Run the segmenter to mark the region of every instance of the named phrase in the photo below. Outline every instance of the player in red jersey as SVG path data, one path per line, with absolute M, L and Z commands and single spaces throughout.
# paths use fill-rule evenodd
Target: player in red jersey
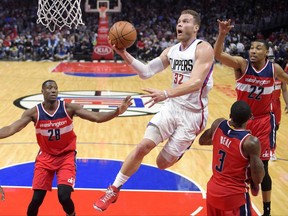
M 260 144 L 258 138 L 251 135 L 249 131 L 246 128 L 247 121 L 251 116 L 251 110 L 248 104 L 243 101 L 237 101 L 231 106 L 230 121 L 222 118 L 217 119 L 212 123 L 211 128 L 207 129 L 199 138 L 199 145 L 213 145 L 213 157 L 212 168 L 213 174 L 207 185 L 207 215 L 210 216 L 218 215 L 227 216 L 242 216 L 251 215 L 251 206 L 250 197 L 248 192 L 249 188 L 249 178 L 250 174 L 255 185 L 259 185 L 264 177 L 264 166 L 260 158 Z
M 248 103 L 251 108 L 253 117 L 247 124 L 247 128 L 251 131 L 253 136 L 255 136 L 260 140 L 261 146 L 261 158 L 264 164 L 265 171 L 265 175 L 261 185 L 263 204 L 264 216 L 269 216 L 271 209 L 271 199 L 272 181 L 268 171 L 268 164 L 270 157 L 270 147 L 274 146 L 276 129 L 275 121 L 275 117 L 272 111 L 272 95 L 274 90 L 275 78 L 277 78 L 283 82 L 288 84 L 288 75 L 283 70 L 279 64 L 271 62 L 267 60 L 268 48 L 268 43 L 264 40 L 260 40 L 252 41 L 249 52 L 249 59 L 245 59 L 240 56 L 232 56 L 227 53 L 223 52 L 223 44 L 226 36 L 233 27 L 230 18 L 228 21 L 222 21 L 218 20 L 219 28 L 219 32 L 214 47 L 215 58 L 223 64 L 233 68 L 235 72 L 236 84 L 237 100 L 242 100 Z
M 58 191 L 58 198 L 66 214 L 70 216 L 75 215 L 75 208 L 71 196 L 75 182 L 76 172 L 76 136 L 73 130 L 73 123 L 72 118 L 76 115 L 83 119 L 99 123 L 105 122 L 110 120 L 125 112 L 131 104 L 131 96 L 125 98 L 120 106 L 115 111 L 107 112 L 96 112 L 88 111 L 78 104 L 67 103 L 57 99 L 58 95 L 58 87 L 55 81 L 51 80 L 47 80 L 42 85 L 42 93 L 45 101 L 32 108 L 27 110 L 22 114 L 21 118 L 10 125 L 0 129 L 0 138 L 6 138 L 20 131 L 33 121 L 36 131 L 37 142 L 40 148 L 39 152 L 36 158 L 35 165 L 33 182 L 32 187 L 34 191 L 33 196 L 27 211 L 27 216 L 34 216 L 38 214 L 38 210 L 42 203 L 46 194 L 47 190 L 51 191 L 52 187 L 52 181 L 55 174 L 57 175 Z
M 275 88 L 272 97 L 272 110 L 275 116 L 276 128 L 276 133 L 279 128 L 281 120 L 281 113 L 282 115 L 281 108 L 282 110 L 281 103 L 281 98 L 280 100 L 281 92 L 285 103 L 285 110 L 287 114 L 288 100 L 288 93 L 286 83 L 281 82 L 280 80 L 276 79 L 275 82 Z M 276 151 L 276 139 L 275 142 L 274 146 L 271 146 L 270 153 L 270 160 L 272 161 L 276 161 L 277 159 L 275 149 Z

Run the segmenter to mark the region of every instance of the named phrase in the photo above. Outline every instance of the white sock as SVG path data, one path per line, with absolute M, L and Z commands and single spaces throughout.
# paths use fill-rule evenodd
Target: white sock
M 118 188 L 124 184 L 130 177 L 131 176 L 127 176 L 123 174 L 119 171 L 117 175 L 113 184 L 112 185 Z

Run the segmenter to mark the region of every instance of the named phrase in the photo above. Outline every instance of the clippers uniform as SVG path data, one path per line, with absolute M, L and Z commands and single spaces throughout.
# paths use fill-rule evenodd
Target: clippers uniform
M 257 137 L 260 141 L 261 145 L 261 160 L 270 160 L 270 147 L 275 145 L 275 117 L 272 111 L 272 97 L 274 90 L 275 81 L 274 74 L 274 67 L 272 62 L 267 61 L 265 65 L 262 69 L 258 71 L 251 65 L 250 61 L 248 61 L 247 67 L 245 72 L 242 77 L 235 81 L 238 83 L 236 84 L 237 100 L 242 100 L 248 103 L 251 109 L 253 115 L 252 119 L 248 121 L 247 125 L 247 129 L 251 131 L 252 135 Z
M 213 66 L 212 66 L 209 73 L 206 78 L 201 89 L 198 91 L 177 97 L 173 98 L 168 98 L 164 103 L 159 112 L 153 117 L 149 123 L 155 125 L 159 128 L 163 141 L 170 137 L 169 142 L 165 145 L 164 149 L 172 155 L 177 156 L 181 156 L 189 147 L 199 133 L 205 128 L 208 114 L 208 93 L 211 89 L 213 85 L 213 81 L 212 76 Z M 203 40 L 196 39 L 183 51 L 180 42 L 171 47 L 167 55 L 169 59 L 173 75 L 172 86 L 174 88 L 190 79 L 191 73 L 195 60 L 195 54 L 197 46 Z M 192 111 L 194 115 L 190 115 Z
M 73 130 L 73 122 L 69 115 L 67 114 L 64 101 L 58 100 L 58 106 L 53 114 L 49 114 L 44 108 L 42 103 L 37 105 L 37 121 L 35 125 L 37 141 L 40 149 L 36 159 L 33 183 L 33 189 L 51 190 L 52 186 L 52 182 L 55 172 L 57 175 L 58 184 L 65 184 L 73 187 L 75 183 L 76 169 L 75 161 L 76 151 L 76 136 Z
M 225 215 L 230 215 L 226 212 L 231 210 L 231 215 L 251 215 L 251 206 L 249 194 L 248 192 L 249 188 L 246 182 L 249 177 L 249 161 L 242 151 L 242 146 L 245 139 L 250 135 L 249 131 L 241 129 L 233 129 L 227 120 L 223 120 L 218 126 L 215 131 L 212 138 L 213 150 L 213 155 L 212 168 L 213 174 L 207 184 L 207 212 L 208 216 L 221 215 L 221 211 L 225 211 Z

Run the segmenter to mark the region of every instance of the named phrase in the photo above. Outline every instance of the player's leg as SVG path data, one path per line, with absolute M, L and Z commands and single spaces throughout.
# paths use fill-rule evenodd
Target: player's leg
M 157 127 L 153 125 L 149 125 L 146 130 L 144 137 L 142 140 L 136 147 L 126 158 L 121 168 L 120 172 L 127 176 L 131 176 L 137 171 L 141 164 L 144 157 L 162 141 L 162 138 L 159 131 Z M 117 185 L 115 186 L 119 186 L 121 185 Z
M 276 128 L 275 139 L 274 146 L 269 147 L 271 148 L 270 151 L 270 161 L 276 161 L 277 160 L 276 153 L 276 147 L 277 139 L 276 138 L 277 132 L 279 128 L 279 124 L 276 124 Z
M 196 137 L 205 127 L 207 120 L 207 112 L 205 111 L 194 112 L 191 116 L 191 111 L 183 110 L 178 108 L 175 117 L 177 123 L 173 132 L 170 136 L 165 136 L 169 138 L 163 149 L 162 149 L 157 158 L 157 166 L 161 169 L 165 169 L 170 167 L 182 158 L 184 154 L 191 146 Z M 165 131 L 161 134 L 165 134 L 166 131 L 164 130 L 162 125 L 161 131 Z
M 271 207 L 271 202 L 272 184 L 272 180 L 269 174 L 268 169 L 268 164 L 270 157 L 270 150 L 271 146 L 274 146 L 275 140 L 275 132 L 276 134 L 275 127 L 276 129 L 275 120 L 275 115 L 271 114 L 256 119 L 250 120 L 247 125 L 247 129 L 251 130 L 252 134 L 258 138 L 261 144 L 261 153 L 260 157 L 263 162 L 265 171 L 265 174 L 261 184 L 262 197 L 264 214 L 266 216 L 270 215 Z M 263 125 L 267 126 L 263 128 Z
M 268 168 L 269 162 L 270 157 L 266 158 L 261 158 L 263 162 L 264 166 L 265 174 L 261 184 L 262 195 L 264 216 L 270 216 L 271 208 L 271 204 L 272 184 L 272 180 L 270 176 Z M 276 132 L 275 115 L 271 114 L 269 119 L 267 120 L 264 119 L 264 125 L 267 125 L 266 128 L 269 129 L 270 133 L 266 133 L 266 138 L 265 136 L 260 138 L 258 137 L 261 143 L 261 148 L 265 149 L 272 146 L 275 146 L 275 140 L 276 140 L 275 136 Z M 268 144 L 264 144 L 267 142 L 268 140 Z M 269 122 L 271 124 L 268 124 L 268 120 Z
M 154 125 L 148 125 L 143 139 L 136 147 L 127 157 L 125 160 L 112 185 L 108 187 L 106 193 L 97 200 L 94 204 L 94 208 L 100 211 L 103 211 L 107 209 L 111 203 L 115 203 L 118 198 L 120 190 L 122 186 L 139 168 L 141 164 L 143 159 L 151 150 L 155 148 L 158 143 L 162 142 L 162 138 L 159 129 Z
M 270 216 L 271 206 L 271 197 L 272 185 L 272 181 L 268 171 L 268 160 L 264 161 L 263 162 L 265 171 L 265 175 L 262 181 L 261 186 L 262 193 L 263 205 L 263 212 L 264 210 L 263 216 Z
M 75 214 L 75 209 L 74 204 L 71 198 L 71 194 L 74 190 L 73 188 L 75 184 L 76 172 L 76 153 L 77 152 L 73 151 L 62 156 L 60 156 L 64 158 L 59 159 L 59 156 L 58 159 L 59 163 L 58 165 L 59 167 L 57 171 L 58 187 L 58 199 L 63 209 L 67 215 L 68 216 L 74 216 Z
M 165 145 L 159 154 L 156 160 L 157 165 L 159 169 L 165 169 L 172 166 L 173 165 L 181 159 L 186 151 L 188 150 L 193 142 L 194 141 L 183 141 L 175 140 L 172 138 L 170 138 Z
M 58 185 L 58 199 L 63 208 L 63 209 L 67 215 L 68 216 L 74 216 L 75 214 L 75 209 L 74 204 L 71 198 L 71 193 L 73 190 L 73 188 L 72 187 L 68 185 L 65 185 L 61 184 L 63 185 Z
M 276 123 L 275 132 L 275 142 L 271 142 L 270 151 L 270 161 L 275 161 L 277 160 L 276 153 L 276 144 L 277 138 L 276 140 L 277 132 L 278 130 L 280 125 L 281 119 L 281 105 L 280 100 L 276 100 L 278 101 L 273 101 L 273 108 L 274 118 L 270 118 L 273 120 L 275 117 L 275 125 Z
M 34 174 L 33 178 L 32 189 L 34 190 L 32 199 L 28 207 L 27 214 L 29 216 L 33 216 L 38 214 L 39 207 L 40 207 L 45 197 L 47 190 L 51 191 L 52 187 L 52 183 L 54 175 L 54 171 L 50 171 L 47 167 L 45 161 L 47 154 L 46 156 L 43 152 L 37 156 L 35 164 Z
M 41 190 L 35 189 L 33 195 L 32 199 L 28 207 L 27 214 L 27 216 L 37 216 L 39 208 L 41 205 L 45 197 L 47 191 L 45 190 Z

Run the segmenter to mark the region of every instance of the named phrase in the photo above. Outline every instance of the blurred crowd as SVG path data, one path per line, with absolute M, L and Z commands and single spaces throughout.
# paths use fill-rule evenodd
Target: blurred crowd
M 144 0 L 138 1 L 130 0 L 122 1 L 122 9 L 121 13 L 109 13 L 109 21 L 110 25 L 119 20 L 127 20 L 134 24 L 138 32 L 138 37 L 136 43 L 128 50 L 136 56 L 144 61 L 148 61 L 161 53 L 163 49 L 177 42 L 175 32 L 175 28 L 180 12 L 184 9 L 193 9 L 201 14 L 201 26 L 198 37 L 209 42 L 213 45 L 218 31 L 217 19 L 227 19 L 231 18 L 235 26 L 225 41 L 225 51 L 235 55 L 240 55 L 247 58 L 247 51 L 250 45 L 250 41 L 256 38 L 261 38 L 266 39 L 269 43 L 269 58 L 283 65 L 288 57 L 288 15 L 287 11 L 288 5 L 288 0 L 282 0 L 269 1 L 259 0 L 248 0 L 244 1 L 232 0 L 214 0 L 200 1 L 192 0 L 188 1 L 180 0 Z M 84 7 L 85 1 L 82 1 L 82 14 L 84 25 L 74 29 L 65 28 L 51 32 L 46 28 L 40 24 L 36 24 L 37 18 L 37 14 L 38 0 L 1 0 L 0 11 L 0 60 L 33 60 L 35 61 L 46 60 L 56 61 L 61 60 L 90 60 L 93 48 L 97 42 L 97 34 L 99 13 L 86 13 Z M 116 4 L 117 0 L 110 0 L 110 5 Z

